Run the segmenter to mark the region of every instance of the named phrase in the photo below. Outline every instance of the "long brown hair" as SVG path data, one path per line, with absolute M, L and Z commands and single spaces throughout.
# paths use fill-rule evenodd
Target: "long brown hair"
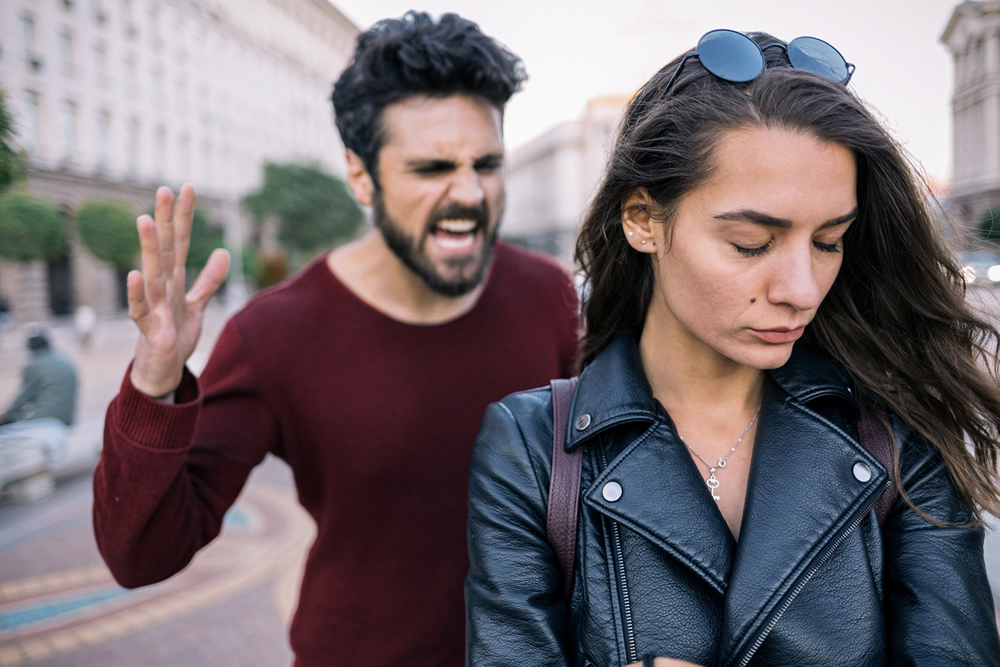
M 717 79 L 690 58 L 667 95 L 662 92 L 681 59 L 676 59 L 651 78 L 629 103 L 602 182 L 578 235 L 576 255 L 589 284 L 583 305 L 587 326 L 581 359 L 585 366 L 623 329 L 641 329 L 654 291 L 651 259 L 631 249 L 621 229 L 622 204 L 635 188 L 645 188 L 659 207 L 657 217 L 669 225 L 680 199 L 706 181 L 713 169 L 713 151 L 723 133 L 740 128 L 775 127 L 808 132 L 821 140 L 839 144 L 851 151 L 856 161 L 858 216 L 844 237 L 844 260 L 840 273 L 801 343 L 815 345 L 846 371 L 870 399 L 879 400 L 940 451 L 954 481 L 980 520 L 984 511 L 1000 514 L 997 462 L 1000 427 L 1000 367 L 996 352 L 1000 333 L 965 302 L 965 284 L 929 210 L 927 189 L 897 144 L 861 102 L 846 87 L 790 67 L 781 49 L 766 49 L 767 69 L 754 81 L 737 85 Z M 761 45 L 781 43 L 769 35 L 755 32 L 749 36 Z

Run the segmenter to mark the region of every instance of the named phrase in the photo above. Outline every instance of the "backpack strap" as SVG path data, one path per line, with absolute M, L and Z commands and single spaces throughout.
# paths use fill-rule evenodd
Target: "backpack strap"
M 894 478 L 893 453 L 892 444 L 885 424 L 888 420 L 884 407 L 880 404 L 870 404 L 863 400 L 858 400 L 859 410 L 858 432 L 860 441 L 867 451 L 886 467 L 890 476 L 890 483 L 876 502 L 875 509 L 880 527 L 883 525 L 889 511 L 896 500 L 898 493 L 896 482 Z
M 578 378 L 551 380 L 553 411 L 553 449 L 547 512 L 547 539 L 555 554 L 562 577 L 562 590 L 564 598 L 568 600 L 573 578 L 577 531 L 577 517 L 582 465 L 582 452 L 579 448 L 570 454 L 565 448 L 569 416 L 574 392 Z

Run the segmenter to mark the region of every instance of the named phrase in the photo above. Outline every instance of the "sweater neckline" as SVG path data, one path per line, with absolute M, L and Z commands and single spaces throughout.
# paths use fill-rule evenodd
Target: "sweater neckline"
M 415 330 L 425 330 L 434 328 L 454 326 L 468 321 L 484 308 L 483 304 L 492 297 L 494 290 L 494 276 L 498 263 L 502 263 L 506 258 L 507 250 L 502 240 L 497 240 L 493 253 L 493 257 L 486 276 L 484 289 L 472 308 L 452 319 L 432 324 L 411 323 L 397 319 L 386 313 L 360 297 L 352 290 L 331 270 L 327 261 L 329 253 L 325 253 L 313 261 L 313 265 L 305 273 L 321 272 L 324 276 L 322 280 L 331 282 L 333 288 L 338 290 L 359 308 L 369 313 L 373 317 L 403 328 Z

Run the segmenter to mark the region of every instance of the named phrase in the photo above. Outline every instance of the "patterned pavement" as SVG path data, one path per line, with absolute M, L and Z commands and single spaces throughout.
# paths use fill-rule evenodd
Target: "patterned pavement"
M 165 582 L 135 590 L 122 589 L 110 577 L 94 545 L 90 521 L 91 496 L 89 475 L 82 475 L 63 484 L 55 496 L 39 504 L 0 506 L 0 666 L 29 664 L 50 666 L 143 665 L 287 665 L 292 661 L 285 630 L 294 607 L 304 554 L 313 537 L 313 523 L 297 504 L 287 466 L 271 458 L 254 475 L 240 499 L 227 516 L 222 535 L 199 554 L 185 571 Z

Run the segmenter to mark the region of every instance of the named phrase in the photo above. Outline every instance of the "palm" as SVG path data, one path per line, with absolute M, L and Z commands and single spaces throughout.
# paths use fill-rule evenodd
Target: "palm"
M 194 350 L 201 332 L 204 311 L 209 300 L 224 280 L 228 266 L 228 253 L 223 250 L 215 250 L 190 291 L 185 295 L 185 263 L 188 250 L 195 195 L 191 185 L 184 185 L 176 201 L 168 188 L 159 188 L 154 219 L 142 215 L 137 222 L 142 250 L 142 271 L 130 272 L 128 279 L 129 313 L 139 328 L 140 335 L 131 377 L 135 387 L 151 396 L 162 396 L 170 393 L 179 385 L 184 365 Z

